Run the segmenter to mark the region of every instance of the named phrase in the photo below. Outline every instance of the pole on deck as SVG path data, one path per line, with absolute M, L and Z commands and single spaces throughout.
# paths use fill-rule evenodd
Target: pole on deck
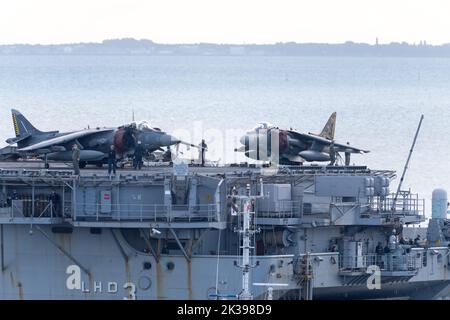
M 424 117 L 424 115 L 422 114 L 414 137 L 412 145 L 410 149 L 408 157 L 405 165 L 403 171 L 397 190 L 392 203 L 391 211 L 394 212 L 395 210 L 396 204 L 401 188 L 406 172 L 408 168 L 409 162 L 411 158 L 416 142 Z

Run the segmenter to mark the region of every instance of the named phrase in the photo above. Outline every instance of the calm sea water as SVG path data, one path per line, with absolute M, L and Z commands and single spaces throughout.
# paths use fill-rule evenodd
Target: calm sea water
M 204 134 L 211 151 L 208 155 L 215 160 L 227 161 L 234 160 L 233 139 L 222 140 L 219 136 L 231 136 L 225 131 L 232 129 L 245 130 L 262 121 L 268 121 L 282 127 L 292 127 L 305 132 L 319 132 L 332 112 L 337 111 L 336 140 L 343 142 L 350 141 L 353 145 L 371 150 L 370 154 L 353 156 L 352 162 L 367 165 L 371 168 L 397 170 L 400 176 L 421 114 L 426 116 L 403 188 L 410 187 L 429 200 L 434 187 L 450 188 L 450 168 L 448 164 L 450 155 L 450 59 L 426 58 L 321 58 L 287 57 L 152 57 L 118 56 L 0 56 L 0 138 L 5 139 L 14 135 L 9 108 L 19 108 L 40 130 L 76 130 L 89 126 L 116 126 L 130 121 L 133 108 L 137 119 L 147 119 L 153 125 L 198 143 Z

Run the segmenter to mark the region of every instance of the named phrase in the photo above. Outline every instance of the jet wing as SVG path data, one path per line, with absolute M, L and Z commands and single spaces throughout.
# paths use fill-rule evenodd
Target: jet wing
M 308 134 L 301 133 L 293 131 L 287 131 L 293 137 L 300 140 L 305 143 L 311 144 L 311 150 L 322 151 L 323 147 L 327 147 L 331 145 L 332 141 L 319 136 Z M 354 147 L 347 144 L 343 144 L 335 142 L 334 147 L 336 152 L 364 153 L 367 153 L 371 151 Z
M 54 146 L 60 146 L 68 143 L 77 139 L 81 138 L 101 132 L 105 132 L 115 130 L 108 128 L 106 129 L 91 129 L 69 133 L 65 135 L 53 138 L 31 145 L 17 150 L 21 152 L 26 152 L 35 151 L 41 149 L 45 149 Z
M 353 147 L 347 144 L 343 144 L 337 143 L 335 141 L 334 146 L 334 147 L 337 152 L 341 152 L 360 153 L 368 153 L 371 151 Z

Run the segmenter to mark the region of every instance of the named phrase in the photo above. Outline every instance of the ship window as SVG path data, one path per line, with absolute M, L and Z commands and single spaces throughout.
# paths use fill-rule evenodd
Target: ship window
M 168 262 L 167 265 L 166 264 L 168 270 L 173 270 L 175 268 L 175 264 L 172 262 Z
M 151 262 L 144 262 L 143 265 L 143 269 L 146 270 L 150 270 L 152 266 Z

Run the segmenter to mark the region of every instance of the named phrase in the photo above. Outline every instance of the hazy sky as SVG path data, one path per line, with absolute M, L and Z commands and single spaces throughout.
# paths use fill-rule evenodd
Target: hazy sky
M 433 44 L 450 43 L 450 1 L 445 0 L 266 0 L 54 0 L 0 0 L 0 44 L 21 43 L 57 43 L 99 41 L 104 39 L 128 37 L 152 39 L 157 42 L 168 43 L 185 43 L 206 42 L 229 43 L 268 43 L 294 41 L 299 42 L 326 42 L 335 43 L 347 41 L 366 42 L 373 43 L 378 36 L 380 43 L 395 41 L 417 42 L 424 40 Z

